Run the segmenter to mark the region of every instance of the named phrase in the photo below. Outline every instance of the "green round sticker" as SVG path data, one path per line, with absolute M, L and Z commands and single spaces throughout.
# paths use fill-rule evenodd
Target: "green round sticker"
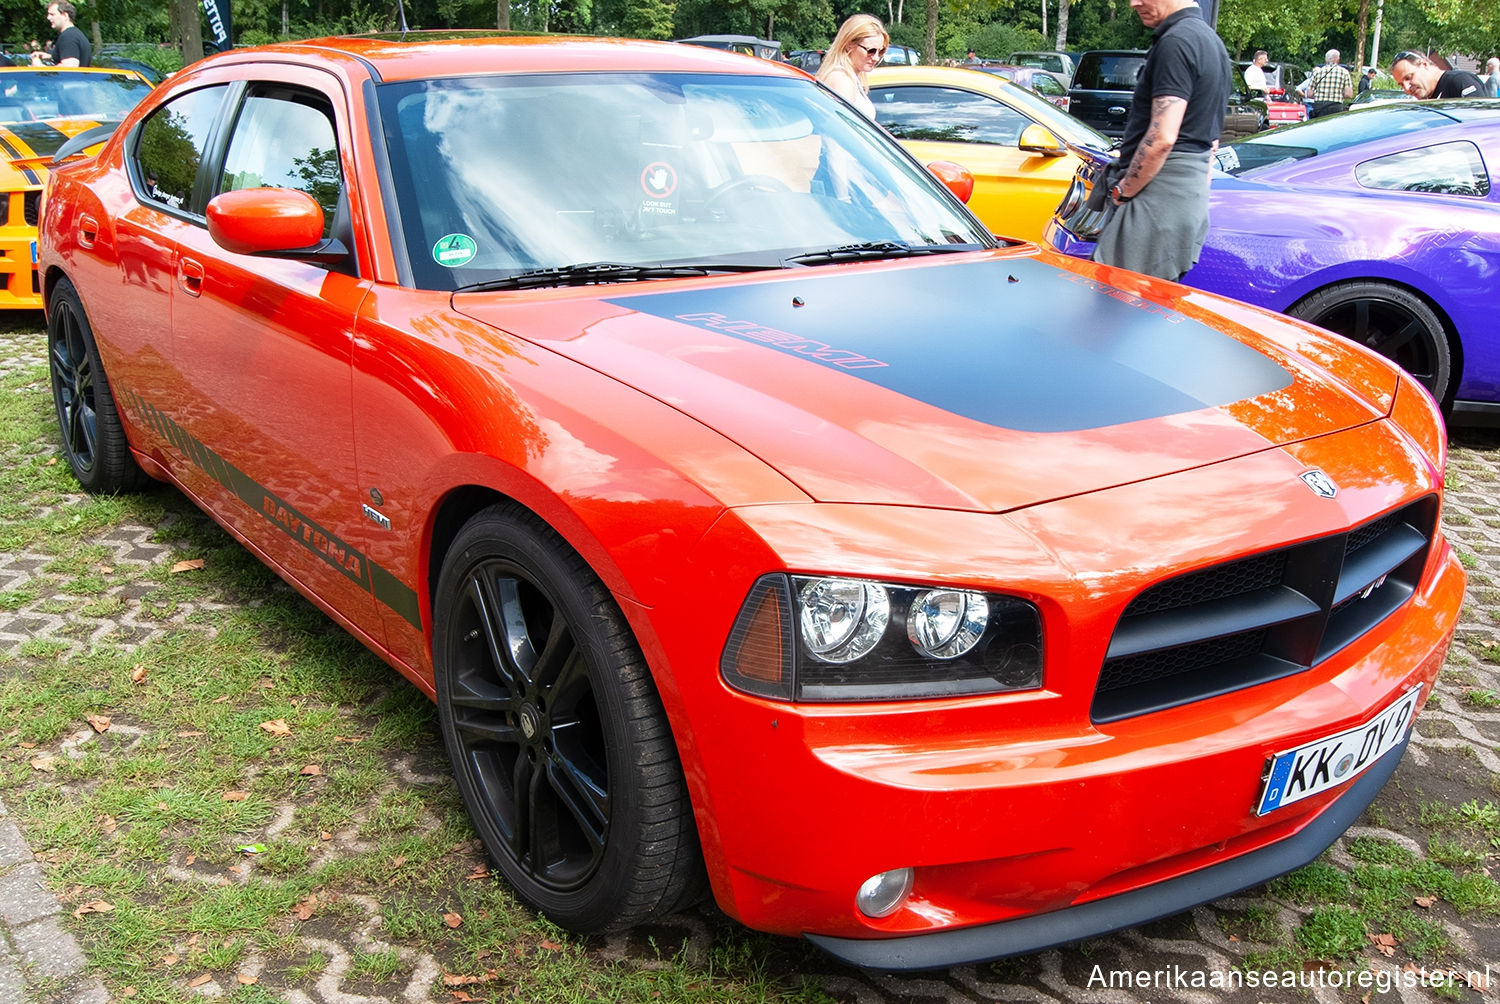
M 448 267 L 456 267 L 468 264 L 477 254 L 477 243 L 468 235 L 455 233 L 440 238 L 433 247 L 432 256 L 436 263 Z

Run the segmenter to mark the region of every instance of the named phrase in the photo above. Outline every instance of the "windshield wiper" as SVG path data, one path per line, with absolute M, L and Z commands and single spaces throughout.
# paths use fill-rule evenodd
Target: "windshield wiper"
M 982 247 L 977 244 L 911 245 L 888 241 L 880 241 L 851 244 L 788 256 L 784 262 L 812 265 L 817 264 L 864 261 L 978 250 Z
M 572 286 L 702 276 L 718 273 L 741 273 L 775 269 L 783 267 L 779 264 L 713 262 L 701 264 L 631 264 L 607 262 L 586 262 L 533 270 L 458 287 L 457 293 L 500 290 L 509 290 L 556 286 Z

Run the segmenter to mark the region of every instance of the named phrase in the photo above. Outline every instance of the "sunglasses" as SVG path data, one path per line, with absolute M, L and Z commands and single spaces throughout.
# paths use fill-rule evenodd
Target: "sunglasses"
M 887 50 L 885 47 L 869 47 L 859 46 L 870 58 L 878 58 L 883 57 Z
M 1392 61 L 1392 65 L 1402 61 L 1409 61 L 1415 64 L 1425 61 L 1427 57 L 1423 54 L 1410 50 L 1405 50 L 1398 53 Z

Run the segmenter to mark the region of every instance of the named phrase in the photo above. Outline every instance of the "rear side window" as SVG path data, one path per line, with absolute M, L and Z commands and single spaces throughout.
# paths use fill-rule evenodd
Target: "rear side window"
M 952 88 L 915 86 L 874 88 L 870 95 L 876 110 L 876 120 L 898 139 L 1016 146 L 1021 132 L 1032 120 L 1000 102 L 984 96 Z
M 1357 181 L 1366 188 L 1470 196 L 1486 196 L 1490 189 L 1489 177 L 1480 152 L 1474 144 L 1466 141 L 1457 141 L 1395 153 L 1359 164 L 1355 170 Z
M 1073 81 L 1073 88 L 1096 90 L 1124 90 L 1133 91 L 1145 60 L 1144 55 L 1130 54 L 1086 54 L 1081 61 Z
M 188 208 L 197 174 L 205 153 L 210 131 L 228 87 L 216 86 L 193 91 L 175 98 L 151 114 L 141 125 L 135 149 L 136 168 L 147 199 L 165 207 L 176 209 Z
M 262 187 L 290 188 L 308 193 L 324 211 L 324 237 L 329 236 L 343 190 L 336 136 L 330 108 L 323 96 L 292 88 L 274 87 L 251 93 L 246 99 L 229 142 L 217 191 L 223 192 Z

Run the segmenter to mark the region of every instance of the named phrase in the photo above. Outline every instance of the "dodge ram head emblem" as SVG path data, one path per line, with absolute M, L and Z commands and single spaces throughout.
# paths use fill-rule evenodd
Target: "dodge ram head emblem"
M 1325 473 L 1318 469 L 1314 469 L 1305 472 L 1300 475 L 1301 480 L 1315 493 L 1321 497 L 1332 498 L 1338 493 L 1338 487 Z

